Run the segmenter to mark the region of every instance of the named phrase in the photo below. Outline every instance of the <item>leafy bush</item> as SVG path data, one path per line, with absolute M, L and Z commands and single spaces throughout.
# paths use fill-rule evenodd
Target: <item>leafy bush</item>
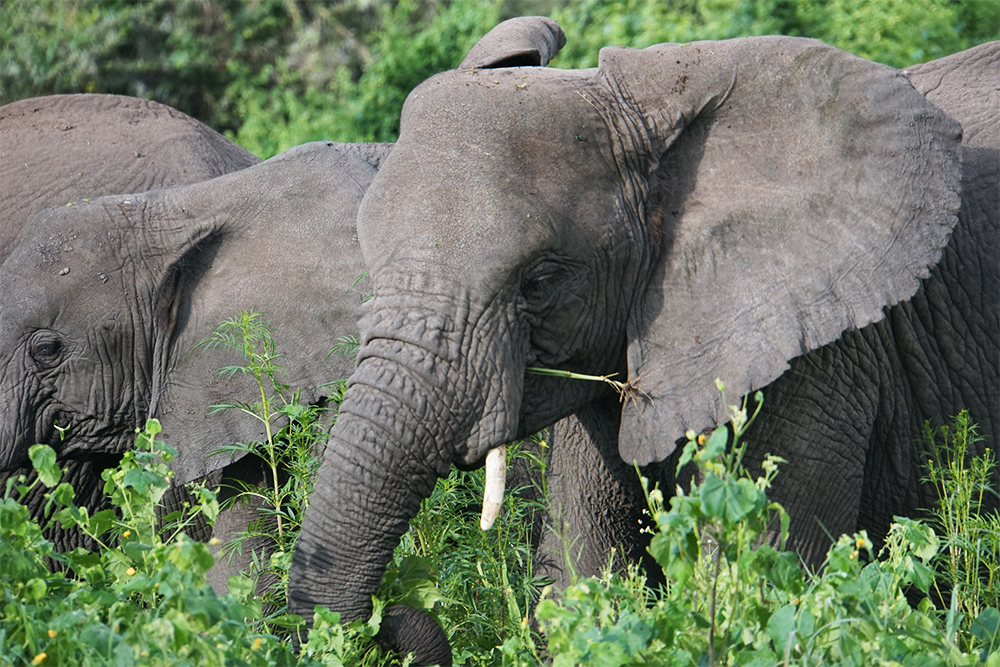
M 470 47 L 501 19 L 523 14 L 547 13 L 561 23 L 569 42 L 553 64 L 565 68 L 595 66 L 599 49 L 607 45 L 642 47 L 665 41 L 681 42 L 767 34 L 784 34 L 816 38 L 870 59 L 899 67 L 940 57 L 1000 37 L 1000 6 L 993 0 L 693 0 L 545 0 L 346 0 L 332 4 L 295 0 L 101 0 L 36 0 L 0 3 L 0 104 L 44 94 L 82 92 L 125 94 L 156 99 L 200 119 L 263 158 L 309 140 L 395 141 L 402 102 L 411 89 L 428 76 L 457 65 Z
M 698 483 L 669 500 L 643 482 L 656 532 L 649 548 L 670 583 L 654 591 L 638 569 L 576 581 L 558 600 L 545 588 L 535 613 L 543 638 L 527 619 L 540 583 L 531 578 L 532 530 L 542 505 L 527 494 L 509 493 L 495 531 L 481 532 L 476 510 L 482 496 L 483 472 L 455 470 L 438 484 L 405 534 L 375 598 L 373 618 L 341 627 L 338 615 L 317 607 L 314 626 L 297 654 L 281 628 L 301 628 L 301 619 L 287 614 L 283 603 L 290 554 L 316 466 L 311 457 L 323 434 L 278 379 L 276 345 L 257 313 L 246 312 L 223 324 L 210 342 L 240 350 L 246 363 L 225 371 L 251 373 L 261 390 L 260 403 L 235 406 L 268 424 L 269 441 L 238 446 L 265 459 L 274 474 L 264 489 L 242 489 L 263 496 L 263 518 L 283 526 L 269 547 L 277 556 L 257 559 L 252 576 L 275 573 L 279 582 L 262 597 L 253 597 L 254 581 L 242 576 L 229 579 L 229 595 L 217 596 L 203 579 L 215 562 L 207 546 L 190 540 L 184 531 L 199 513 L 211 521 L 221 509 L 211 489 L 193 488 L 193 505 L 158 520 L 156 506 L 170 484 L 173 448 L 157 440 L 159 423 L 151 419 L 118 468 L 104 472 L 105 489 L 115 508 L 92 515 L 73 504 L 73 489 L 60 481 L 54 450 L 39 444 L 30 449 L 38 483 L 49 488 L 44 516 L 36 522 L 17 500 L 31 489 L 22 479 L 9 482 L 0 506 L 0 665 L 388 665 L 397 659 L 374 644 L 384 607 L 402 603 L 427 610 L 441 620 L 455 650 L 456 664 L 473 665 L 766 665 L 787 664 L 1000 666 L 1000 614 L 997 610 L 997 515 L 974 516 L 994 465 L 992 455 L 966 461 L 976 430 L 964 413 L 946 428 L 926 430 L 935 453 L 927 475 L 946 499 L 930 524 L 898 517 L 877 560 L 865 533 L 840 537 L 829 551 L 822 574 L 809 575 L 800 568 L 796 555 L 780 550 L 787 532 L 787 513 L 765 496 L 781 460 L 767 459 L 763 476 L 752 480 L 740 467 L 744 446 L 740 438 L 752 419 L 745 406 L 732 406 L 732 446 L 725 426 L 706 437 L 690 433 L 680 463 L 693 462 L 701 472 Z M 99 552 L 56 553 L 41 531 L 54 521 L 78 526 L 102 546 Z M 511 459 L 525 461 L 544 482 L 545 442 L 541 441 L 513 449 Z M 913 609 L 902 591 L 907 587 L 950 595 L 950 608 L 938 611 L 927 597 Z M 50 572 L 46 558 L 58 563 L 65 571 Z
M 234 113 L 244 121 L 232 139 L 263 158 L 308 140 L 334 140 L 348 142 L 392 142 L 398 137 L 400 112 L 407 93 L 425 79 L 438 72 L 456 67 L 475 42 L 498 22 L 500 3 L 495 0 L 456 0 L 427 11 L 418 0 L 401 0 L 394 6 L 381 4 L 379 11 L 381 29 L 369 36 L 368 50 L 372 59 L 358 79 L 347 66 L 341 66 L 323 88 L 304 86 L 303 75 L 283 60 L 255 72 L 245 71 L 229 93 L 234 101 Z
M 746 36 L 776 34 L 814 38 L 869 59 L 899 68 L 942 57 L 1000 37 L 1000 6 L 992 0 L 968 0 L 958 3 L 947 0 L 920 0 L 902 3 L 891 0 L 686 0 L 666 3 L 653 0 L 582 0 L 561 3 L 550 15 L 562 25 L 567 35 L 567 45 L 554 62 L 554 67 L 596 67 L 598 50 L 606 44 L 642 48 L 658 43 L 726 39 Z
M 33 445 L 30 457 L 39 474 L 36 482 L 50 487 L 45 521 L 80 526 L 84 532 L 102 543 L 99 554 L 79 549 L 60 555 L 42 536 L 42 526 L 28 517 L 28 510 L 16 501 L 29 488 L 11 481 L 0 504 L 0 578 L 3 582 L 0 636 L 0 665 L 228 665 L 260 665 L 287 664 L 294 657 L 289 644 L 256 629 L 252 621 L 260 616 L 260 605 L 244 597 L 250 590 L 249 582 L 240 578 L 230 579 L 231 596 L 217 596 L 204 580 L 214 561 L 207 545 L 190 540 L 183 530 L 195 510 L 213 518 L 219 511 L 212 491 L 196 489 L 197 507 L 167 517 L 167 526 L 160 528 L 154 507 L 168 487 L 172 474 L 167 464 L 177 452 L 155 438 L 161 427 L 151 419 L 137 439 L 136 449 L 125 454 L 119 468 L 104 472 L 105 488 L 118 512 L 106 511 L 92 515 L 72 503 L 73 491 L 69 484 L 57 484 L 60 476 L 53 450 L 45 445 Z M 62 565 L 67 571 L 50 572 L 46 557 Z
M 933 512 L 931 523 L 945 542 L 934 561 L 939 574 L 935 584 L 939 599 L 945 596 L 938 584 L 943 584 L 956 600 L 956 609 L 970 619 L 977 617 L 988 607 L 1000 607 L 1000 513 L 984 511 L 984 496 L 1000 494 L 994 483 L 997 467 L 996 455 L 988 448 L 982 456 L 970 459 L 969 446 L 982 440 L 967 411 L 962 411 L 950 424 L 935 428 L 925 424 L 924 438 L 930 449 L 931 457 L 927 464 L 927 480 L 935 486 L 939 501 Z
M 777 664 L 908 665 L 1000 665 L 1000 614 L 995 607 L 979 606 L 975 616 L 964 614 L 960 586 L 954 587 L 951 609 L 938 612 L 926 597 L 914 610 L 903 592 L 908 585 L 926 592 L 937 583 L 933 565 L 942 555 L 939 539 L 929 525 L 899 516 L 877 561 L 865 533 L 840 537 L 830 550 L 822 573 L 807 577 L 794 555 L 760 541 L 766 527 L 779 517 L 779 543 L 788 529 L 784 510 L 766 500 L 766 491 L 776 472 L 776 459 L 764 463 L 765 475 L 753 481 L 738 466 L 743 449 L 738 440 L 748 424 L 745 406 L 733 408 L 733 450 L 726 451 L 727 430 L 721 427 L 706 439 L 691 433 L 681 461 L 694 460 L 704 480 L 671 499 L 669 511 L 659 490 L 648 491 L 650 510 L 657 528 L 649 549 L 669 578 L 665 590 L 649 591 L 642 574 L 631 569 L 626 575 L 608 574 L 603 580 L 585 579 L 570 587 L 561 601 L 543 599 L 536 610 L 555 666 L 656 664 L 661 665 L 773 665 Z M 975 542 L 976 555 L 992 573 L 1000 557 L 994 543 Z M 965 482 L 961 473 L 944 482 L 943 491 L 953 495 Z M 968 419 L 956 423 L 955 442 L 968 442 Z M 536 664 L 515 650 L 508 656 L 519 665 Z M 971 469 L 990 462 L 989 455 Z M 957 521 L 967 525 L 968 515 Z

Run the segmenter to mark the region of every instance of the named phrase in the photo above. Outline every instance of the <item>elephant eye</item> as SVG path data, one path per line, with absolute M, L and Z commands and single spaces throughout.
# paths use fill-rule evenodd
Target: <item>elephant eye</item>
M 32 337 L 29 347 L 29 352 L 32 358 L 37 362 L 47 366 L 51 366 L 59 362 L 62 355 L 63 347 L 63 342 L 58 336 L 51 332 L 43 331 L 39 331 Z
M 560 267 L 549 264 L 544 267 L 532 272 L 522 283 L 519 289 L 520 294 L 530 307 L 540 308 L 545 306 L 558 294 L 560 281 L 565 276 L 564 272 Z
M 537 300 L 543 291 L 543 281 L 539 280 L 528 280 L 523 283 L 520 289 L 520 293 L 522 297 L 529 301 Z

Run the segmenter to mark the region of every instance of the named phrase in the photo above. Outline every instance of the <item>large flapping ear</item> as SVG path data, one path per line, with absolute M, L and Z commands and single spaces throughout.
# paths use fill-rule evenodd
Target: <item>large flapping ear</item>
M 147 383 L 148 399 L 147 418 L 158 417 L 164 428 L 164 439 L 178 448 L 178 456 L 171 462 L 177 485 L 190 482 L 228 464 L 232 460 L 224 455 L 206 459 L 208 452 L 222 445 L 259 440 L 264 431 L 236 410 L 228 410 L 209 416 L 206 411 L 224 395 L 235 401 L 253 402 L 254 388 L 250 379 L 238 374 L 231 378 L 215 377 L 222 367 L 238 365 L 239 359 L 235 352 L 211 349 L 202 354 L 176 342 L 191 320 L 200 321 L 199 313 L 192 317 L 192 294 L 211 267 L 230 230 L 222 216 L 210 214 L 205 210 L 204 183 L 170 190 L 161 190 L 118 198 L 117 208 L 130 224 L 124 232 L 138 241 L 130 253 L 136 258 L 136 285 L 146 284 L 148 288 L 137 292 L 137 308 L 148 311 L 147 335 L 151 346 L 148 369 L 136 367 L 137 386 Z M 190 378 L 180 378 L 187 363 L 183 357 L 196 355 L 209 373 L 195 381 Z M 210 181 L 223 192 L 222 185 L 232 181 L 233 176 Z M 223 206 L 226 198 L 220 195 L 213 200 L 212 208 Z M 225 395 L 218 388 L 224 384 L 228 385 Z M 217 326 L 221 321 L 211 321 L 210 327 Z M 201 338 L 208 339 L 210 329 Z
M 365 270 L 356 236 L 357 209 L 379 165 L 393 147 L 388 144 L 343 144 L 315 142 L 297 147 L 246 170 L 192 186 L 163 191 L 158 195 L 160 227 L 177 227 L 170 262 L 157 293 L 157 349 L 168 356 L 154 366 L 165 374 L 156 386 L 164 388 L 159 410 L 166 442 L 178 443 L 180 454 L 172 465 L 180 481 L 195 479 L 228 463 L 227 456 L 205 457 L 208 452 L 226 444 L 264 439 L 263 426 L 238 410 L 225 410 L 208 416 L 206 409 L 215 403 L 258 403 L 259 389 L 248 376 L 219 374 L 220 369 L 243 364 L 239 350 L 197 344 L 211 337 L 218 324 L 242 311 L 257 310 L 277 341 L 281 382 L 301 391 L 299 397 L 303 404 L 320 403 L 327 392 L 316 387 L 351 375 L 354 358 L 330 352 L 338 341 L 357 332 L 357 310 L 371 287 L 358 283 Z M 193 236 L 186 240 L 183 229 Z
M 599 73 L 623 109 L 620 121 L 642 137 L 637 164 L 645 193 L 645 223 L 660 242 L 659 258 L 646 291 L 629 324 L 629 379 L 639 390 L 624 406 L 619 450 L 624 459 L 642 464 L 668 456 L 687 429 L 702 430 L 729 417 L 712 380 L 722 378 L 729 402 L 778 378 L 792 358 L 837 339 L 844 330 L 881 319 L 884 308 L 912 296 L 947 242 L 959 204 L 959 126 L 920 96 L 898 72 L 809 39 L 769 37 L 651 47 L 644 50 L 602 49 Z
M 565 36 L 560 26 L 554 21 L 546 17 L 534 16 L 513 18 L 499 24 L 484 36 L 470 51 L 457 69 L 489 69 L 525 66 L 546 66 L 566 43 Z

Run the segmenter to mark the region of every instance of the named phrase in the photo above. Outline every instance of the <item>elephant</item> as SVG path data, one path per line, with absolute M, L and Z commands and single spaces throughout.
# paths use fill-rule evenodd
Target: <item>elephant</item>
M 687 433 L 725 422 L 728 412 L 712 381 L 721 377 L 731 398 L 763 387 L 766 405 L 747 436 L 758 456 L 775 448 L 789 459 L 774 490 L 792 516 L 790 545 L 814 564 L 832 535 L 863 528 L 878 537 L 894 514 L 910 514 L 932 500 L 920 480 L 919 426 L 969 408 L 989 440 L 997 435 L 998 295 L 995 188 L 995 131 L 985 128 L 983 161 L 962 161 L 962 128 L 932 94 L 915 91 L 907 74 L 808 39 L 772 36 L 634 49 L 607 47 L 592 70 L 562 70 L 497 61 L 435 75 L 410 92 L 402 112 L 400 137 L 362 200 L 357 223 L 360 246 L 373 281 L 374 298 L 363 307 L 358 361 L 331 434 L 291 567 L 290 608 L 305 615 L 321 604 L 349 620 L 366 616 L 392 550 L 434 483 L 453 466 L 490 468 L 490 451 L 568 417 L 553 437 L 553 457 L 562 444 L 594 440 L 615 451 L 621 466 L 664 464 Z M 538 367 L 623 379 L 622 403 L 607 385 L 532 373 Z M 971 64 L 994 58 L 995 45 L 968 55 Z M 982 87 L 960 67 L 955 86 Z M 581 490 L 571 482 L 563 486 L 567 498 Z
M 817 383 L 816 370 L 849 365 L 845 361 L 874 340 L 893 341 L 898 350 L 916 350 L 925 343 L 912 323 L 934 323 L 933 313 L 948 304 L 952 314 L 972 330 L 985 333 L 985 342 L 971 359 L 964 356 L 970 350 L 948 336 L 933 341 L 952 378 L 955 396 L 946 402 L 927 389 L 937 384 L 919 371 L 937 361 L 936 376 L 943 376 L 942 360 L 929 355 L 916 367 L 897 357 L 881 363 L 879 383 L 904 393 L 910 423 L 882 423 L 888 432 L 916 441 L 923 418 L 939 425 L 964 406 L 986 421 L 980 425 L 991 438 L 980 446 L 995 447 L 999 366 L 996 338 L 1000 329 L 1000 292 L 997 275 L 1000 221 L 1000 132 L 997 127 L 1000 42 L 993 42 L 932 62 L 913 66 L 902 72 L 918 92 L 962 125 L 962 202 L 957 225 L 938 265 L 913 298 L 888 310 L 887 317 L 791 362 L 791 368 L 765 389 L 766 402 L 782 401 L 780 413 L 766 412 L 745 457 L 749 468 L 756 471 L 766 453 L 777 453 L 787 460 L 771 492 L 793 510 L 792 544 L 814 567 L 823 559 L 830 537 L 864 528 L 880 539 L 894 516 L 890 513 L 930 507 L 935 500 L 930 489 L 914 485 L 920 477 L 923 451 L 900 440 L 865 452 L 867 469 L 854 471 L 854 479 L 844 479 L 844 467 L 835 460 L 817 461 L 813 443 L 787 436 L 781 414 L 799 414 L 796 429 L 822 418 L 817 410 L 821 405 L 828 416 L 879 396 L 884 401 L 899 400 L 863 383 L 840 383 L 850 391 L 839 395 L 834 387 L 801 389 Z M 603 399 L 556 424 L 551 431 L 550 489 L 555 506 L 550 520 L 557 529 L 542 534 L 536 568 L 564 588 L 570 581 L 563 557 L 563 539 L 576 545 L 576 573 L 595 575 L 617 549 L 631 561 L 648 559 L 648 534 L 635 529 L 644 521 L 645 499 L 634 470 L 619 458 L 617 437 L 620 415 L 614 400 Z M 676 454 L 642 471 L 665 490 L 675 488 Z M 962 283 L 967 303 L 943 296 L 943 290 L 958 290 L 954 276 L 965 277 L 970 270 L 962 265 L 982 268 L 975 276 L 983 285 Z M 899 465 L 911 485 L 899 485 L 886 470 Z M 894 503 L 882 495 L 894 487 L 909 495 Z M 997 491 L 985 498 L 986 510 L 997 508 Z M 893 420 L 906 418 L 906 413 L 892 412 Z M 906 454 L 891 462 L 885 458 L 896 454 Z M 838 494 L 837 484 L 851 484 Z M 993 489 L 1000 489 L 995 472 Z
M 219 369 L 241 361 L 234 351 L 198 347 L 224 319 L 243 309 L 255 308 L 276 324 L 285 383 L 300 388 L 303 404 L 324 405 L 327 399 L 318 385 L 350 375 L 354 359 L 328 354 L 340 336 L 352 334 L 365 287 L 351 285 L 364 271 L 353 225 L 361 197 L 389 145 L 318 142 L 298 147 L 265 162 L 206 181 L 135 194 L 94 197 L 89 201 L 41 210 L 27 224 L 0 267 L 4 292 L 0 297 L 0 469 L 6 476 L 26 469 L 28 447 L 38 441 L 54 447 L 77 492 L 77 502 L 93 508 L 103 503 L 101 470 L 112 465 L 133 445 L 136 430 L 151 416 L 161 420 L 164 440 L 180 450 L 173 462 L 175 490 L 164 501 L 176 504 L 184 499 L 183 485 L 196 480 L 218 485 L 224 475 L 252 483 L 263 477 L 260 461 L 205 456 L 222 445 L 263 439 L 263 427 L 233 409 L 209 416 L 208 406 L 231 401 L 255 403 L 256 389 L 249 378 L 218 376 Z M 249 510 L 238 508 L 219 516 L 213 535 L 222 537 L 247 528 Z M 210 583 L 221 592 L 229 576 L 245 562 L 218 567 L 210 575 Z M 59 549 L 76 547 L 81 536 L 69 530 Z M 70 429 L 60 438 L 57 427 Z
M 22 100 L 0 107 L 0 258 L 0 263 L 10 253 L 17 237 L 35 214 L 51 206 L 66 206 L 100 196 L 190 184 L 249 167 L 261 160 L 195 119 L 155 101 L 115 95 L 81 94 L 51 96 Z M 104 503 L 100 473 L 112 461 L 73 459 L 62 462 L 64 477 L 77 491 L 77 503 L 94 510 Z M 61 552 L 90 544 L 78 530 L 53 528 L 47 534 Z M 0 472 L 0 489 L 11 476 L 33 478 L 33 470 L 22 468 Z M 44 502 L 43 490 L 39 487 L 21 501 L 39 511 Z M 164 499 L 169 506 L 182 501 L 176 493 Z
M 96 198 L 98 183 L 43 203 L 63 203 L 61 199 L 80 199 L 74 206 L 46 209 L 18 224 L 25 228 L 0 265 L 5 292 L 0 298 L 0 393 L 0 472 L 25 466 L 28 444 L 42 441 L 55 447 L 61 460 L 91 472 L 113 461 L 131 445 L 134 430 L 150 415 L 161 419 L 164 439 L 178 447 L 175 484 L 233 476 L 252 481 L 263 472 L 252 462 L 205 459 L 206 453 L 222 444 L 262 438 L 262 428 L 229 412 L 207 418 L 205 408 L 221 399 L 253 401 L 253 387 L 219 379 L 215 371 L 233 360 L 219 351 L 193 349 L 209 336 L 219 321 L 241 307 L 254 306 L 286 326 L 278 330 L 288 384 L 302 388 L 302 401 L 324 405 L 325 398 L 313 388 L 322 381 L 349 375 L 354 361 L 325 355 L 340 335 L 354 331 L 355 311 L 367 284 L 349 293 L 351 282 L 365 271 L 353 224 L 360 199 L 392 145 L 316 143 L 300 146 L 270 160 L 208 181 L 198 171 L 188 186 Z M 545 65 L 564 43 L 562 31 L 549 19 L 520 18 L 505 23 L 477 44 L 465 61 L 486 68 L 495 50 L 512 64 Z M 421 613 L 403 607 L 386 613 L 379 639 L 401 653 L 415 652 L 419 660 L 450 664 L 450 648 L 437 623 Z M 221 532 L 246 527 L 246 518 L 232 513 Z M 229 570 L 216 568 L 212 585 L 222 588 Z M 53 423 L 71 424 L 68 438 L 60 441 Z M 124 149 L 119 160 L 151 151 Z M 89 502 L 99 502 L 99 484 L 90 488 Z M 103 191 L 123 191 L 119 185 L 106 183 Z M 157 165 L 170 162 L 161 152 Z M 99 158 L 113 164 L 114 155 Z

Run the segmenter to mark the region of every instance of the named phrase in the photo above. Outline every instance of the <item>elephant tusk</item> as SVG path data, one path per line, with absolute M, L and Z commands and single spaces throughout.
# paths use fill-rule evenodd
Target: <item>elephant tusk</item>
M 489 451 L 486 458 L 485 465 L 486 469 L 484 494 L 480 526 L 485 531 L 492 527 L 499 513 L 503 500 L 506 476 L 506 446 L 502 445 Z

